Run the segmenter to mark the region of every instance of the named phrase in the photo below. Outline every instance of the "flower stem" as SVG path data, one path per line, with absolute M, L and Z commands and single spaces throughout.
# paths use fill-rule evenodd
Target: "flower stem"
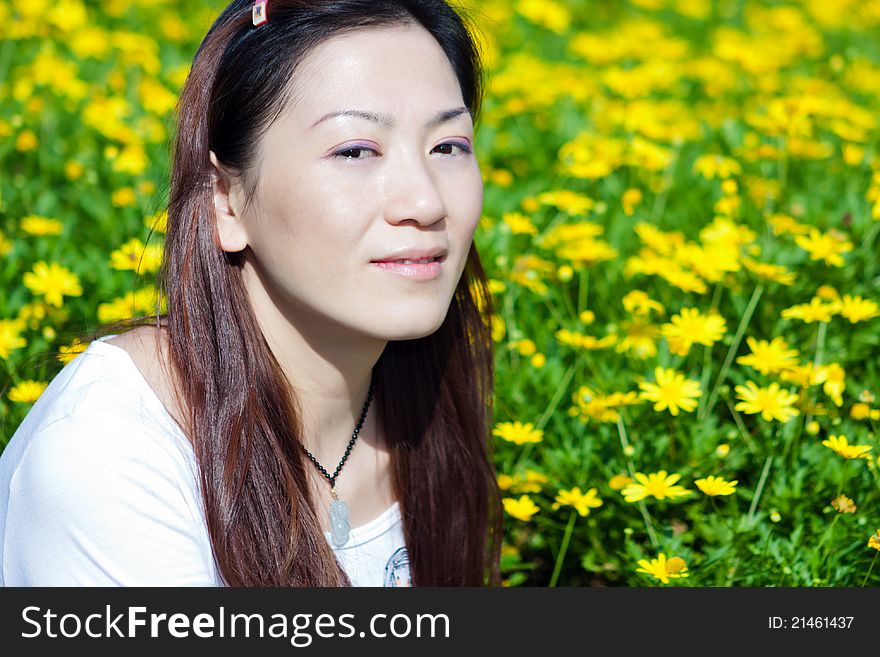
M 549 583 L 549 587 L 555 587 L 561 570 L 562 565 L 570 540 L 577 515 L 577 511 L 572 509 L 559 552 L 556 559 L 554 570 Z
M 834 527 L 838 520 L 841 515 L 839 511 L 835 516 L 831 523 L 823 532 L 822 536 L 813 551 L 813 557 L 817 556 L 821 548 L 824 543 L 833 533 Z M 829 566 L 830 569 L 830 563 Z
M 767 457 L 757 488 L 748 512 L 747 519 L 749 523 L 753 520 L 755 511 L 762 493 L 773 459 L 773 455 Z
M 631 478 L 635 480 L 635 468 L 630 458 L 625 454 L 629 445 L 622 415 L 618 414 L 617 425 L 619 435 L 628 471 Z M 659 543 L 653 528 L 650 516 L 643 499 L 636 503 L 643 518 L 649 538 L 654 548 L 658 547 Z
M 872 571 L 877 559 L 878 555 L 880 555 L 880 550 L 874 556 L 868 571 L 860 586 L 860 589 L 864 587 Z
M 586 309 L 588 301 L 589 279 L 589 270 L 584 264 L 579 273 L 578 300 L 578 317 Z
M 700 383 L 700 389 L 701 393 L 699 399 L 697 411 L 697 417 L 701 419 L 703 411 L 702 410 L 706 400 L 705 392 L 711 373 L 711 353 L 713 344 L 704 345 L 703 360 Z M 722 289 L 720 283 L 716 283 L 710 307 L 713 311 L 717 310 L 720 294 Z
M 576 364 L 572 363 L 557 387 L 553 397 L 538 422 L 535 428 L 542 431 L 549 419 L 556 409 L 572 378 L 575 372 Z M 536 443 L 527 443 L 519 453 L 516 463 L 513 467 L 517 467 L 523 462 L 530 452 L 532 448 Z M 512 471 L 509 467 L 507 471 Z
M 820 321 L 818 325 L 817 336 L 816 351 L 813 364 L 815 369 L 820 363 L 824 346 L 828 322 L 824 321 Z
M 741 319 L 736 333 L 728 351 L 706 406 L 704 407 L 702 416 L 698 415 L 698 421 L 704 418 L 711 412 L 716 400 L 719 389 L 726 376 L 732 361 L 738 349 L 745 331 L 757 305 L 759 299 L 763 291 L 763 284 L 759 283 L 756 287 Z

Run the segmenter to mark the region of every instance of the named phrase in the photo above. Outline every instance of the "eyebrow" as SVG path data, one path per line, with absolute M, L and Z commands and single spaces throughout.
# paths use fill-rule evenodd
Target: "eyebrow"
M 360 110 L 338 110 L 327 114 L 323 116 L 310 127 L 313 128 L 322 122 L 326 120 L 340 116 L 351 116 L 374 122 L 387 127 L 393 127 L 394 123 L 393 118 L 389 115 Z M 471 114 L 469 109 L 464 107 L 439 111 L 432 119 L 427 122 L 426 127 L 432 128 L 442 124 L 448 122 L 462 114 Z

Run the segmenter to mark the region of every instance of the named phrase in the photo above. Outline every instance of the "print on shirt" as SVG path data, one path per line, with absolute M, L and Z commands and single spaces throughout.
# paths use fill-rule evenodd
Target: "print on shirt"
M 391 556 L 386 564 L 384 574 L 384 587 L 411 587 L 412 583 L 410 571 L 408 553 L 405 547 L 399 547 Z

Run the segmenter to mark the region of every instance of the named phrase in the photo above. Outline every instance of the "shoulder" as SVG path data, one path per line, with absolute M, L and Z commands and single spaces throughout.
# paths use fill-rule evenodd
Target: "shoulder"
M 181 453 L 132 423 L 115 423 L 91 416 L 75 414 L 44 428 L 30 438 L 26 450 L 0 470 L 0 530 L 3 579 L 7 585 L 141 585 L 210 583 L 210 545 L 202 514 L 198 480 L 191 462 Z
M 128 354 L 110 341 L 95 340 L 79 355 L 65 366 L 52 380 L 16 430 L 0 457 L 7 469 L 11 461 L 23 461 L 26 454 L 30 460 L 52 459 L 63 462 L 74 462 L 82 456 L 97 459 L 164 451 L 177 460 L 192 450 L 179 425 L 173 422 Z M 5 467 L 0 467 L 1 476 Z
M 13 585 L 160 585 L 213 584 L 211 550 L 204 521 L 196 462 L 187 439 L 162 411 L 127 356 L 116 347 L 96 342 L 64 367 L 45 390 L 0 455 L 0 584 Z
M 106 344 L 117 347 L 125 351 L 146 382 L 171 416 L 182 426 L 181 420 L 183 413 L 174 392 L 175 388 L 171 371 L 167 331 L 151 326 L 143 326 L 118 335 L 106 340 Z

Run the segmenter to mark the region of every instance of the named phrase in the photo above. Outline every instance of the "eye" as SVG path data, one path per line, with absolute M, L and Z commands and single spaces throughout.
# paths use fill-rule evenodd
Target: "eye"
M 471 150 L 467 144 L 458 142 L 446 142 L 434 148 L 457 147 L 461 150 L 462 154 L 467 154 L 471 153 Z M 452 153 L 443 152 L 443 154 L 451 155 Z
M 366 159 L 353 154 L 358 154 L 362 152 L 370 152 L 377 153 L 374 149 L 363 146 L 352 146 L 354 147 L 349 147 L 334 153 L 334 157 L 336 157 L 348 160 Z

